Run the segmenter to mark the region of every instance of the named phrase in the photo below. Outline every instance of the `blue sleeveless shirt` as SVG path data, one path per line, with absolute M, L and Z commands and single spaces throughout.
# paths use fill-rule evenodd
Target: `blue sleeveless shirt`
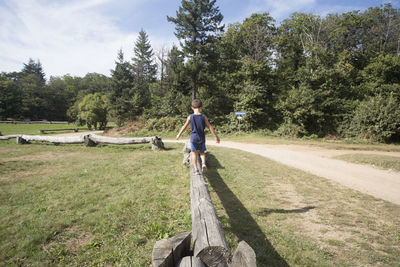
M 190 138 L 190 142 L 191 142 L 196 144 L 205 143 L 205 135 L 204 131 L 205 127 L 205 115 L 203 114 L 195 115 L 197 114 L 191 114 L 190 117 L 191 134 Z

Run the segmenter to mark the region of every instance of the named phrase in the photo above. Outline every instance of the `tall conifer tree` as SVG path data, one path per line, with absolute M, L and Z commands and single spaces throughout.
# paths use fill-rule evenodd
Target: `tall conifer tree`
M 223 31 L 224 25 L 221 25 L 223 17 L 216 5 L 216 0 L 182 0 L 181 5 L 176 13 L 176 18 L 167 16 L 167 20 L 175 24 L 175 35 L 181 40 L 181 44 L 185 57 L 189 59 L 186 65 L 188 69 L 193 87 L 192 92 L 192 98 L 196 98 L 201 84 L 200 74 L 202 70 L 204 70 L 206 63 L 212 59 L 212 45 L 219 34 Z

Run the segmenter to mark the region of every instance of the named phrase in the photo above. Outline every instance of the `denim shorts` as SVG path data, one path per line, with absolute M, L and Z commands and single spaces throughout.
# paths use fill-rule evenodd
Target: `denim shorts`
M 190 147 L 191 151 L 206 151 L 206 149 L 205 142 L 199 143 L 194 143 L 190 142 Z

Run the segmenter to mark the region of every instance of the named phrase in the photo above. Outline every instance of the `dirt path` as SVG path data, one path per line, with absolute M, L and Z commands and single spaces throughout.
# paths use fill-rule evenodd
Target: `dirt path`
M 331 158 L 331 157 L 344 154 L 353 154 L 357 153 L 390 155 L 400 157 L 400 152 L 359 151 L 351 150 L 335 150 L 296 145 L 278 145 L 256 144 L 251 144 L 227 141 L 222 141 L 219 145 L 212 141 L 207 141 L 207 145 L 214 145 L 241 150 L 259 155 L 298 169 L 338 182 L 348 187 L 369 195 L 389 201 L 396 204 L 400 205 L 400 172 L 381 170 L 370 166 L 351 163 Z M 177 142 L 174 140 L 163 140 L 166 142 Z

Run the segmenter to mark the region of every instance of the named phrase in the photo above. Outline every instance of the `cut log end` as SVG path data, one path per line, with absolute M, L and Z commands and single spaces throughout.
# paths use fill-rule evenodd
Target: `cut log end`
M 231 261 L 231 254 L 229 250 L 227 248 L 219 246 L 213 246 L 202 249 L 196 256 L 208 266 L 228 267 L 230 265 L 228 265 Z

